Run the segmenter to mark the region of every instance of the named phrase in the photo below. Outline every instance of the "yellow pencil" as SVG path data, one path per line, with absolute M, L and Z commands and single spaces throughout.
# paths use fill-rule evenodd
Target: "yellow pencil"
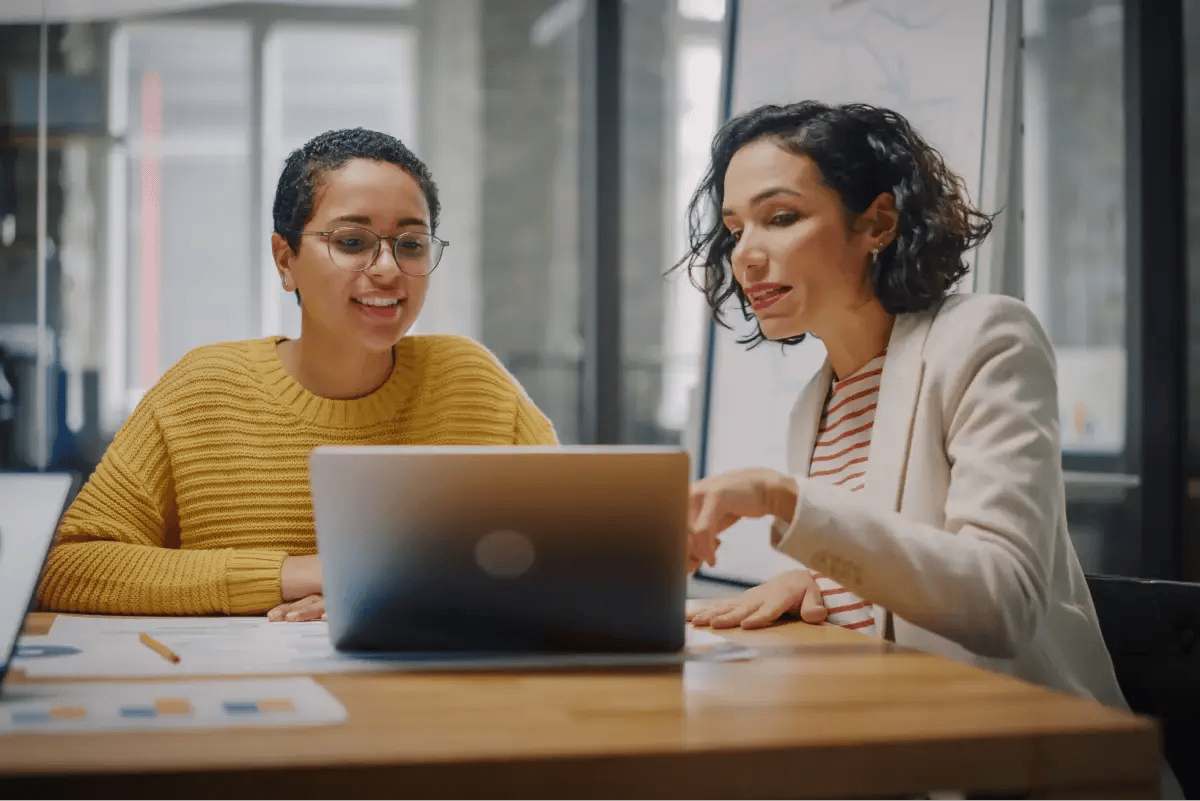
M 145 633 L 140 633 L 139 638 L 142 643 L 156 652 L 164 658 L 173 663 L 179 663 L 180 657 L 167 647 Z

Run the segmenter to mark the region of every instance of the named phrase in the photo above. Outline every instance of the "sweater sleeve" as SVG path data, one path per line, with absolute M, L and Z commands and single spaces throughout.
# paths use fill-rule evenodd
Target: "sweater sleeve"
M 152 406 L 151 394 L 144 398 L 107 450 L 100 464 L 65 514 L 39 588 L 39 601 L 43 609 L 84 613 L 169 615 L 244 614 L 262 612 L 280 603 L 280 571 L 286 552 L 263 550 L 181 550 L 175 490 L 166 442 Z
M 556 433 L 550 420 L 522 393 L 518 399 L 515 419 L 513 441 L 513 445 L 544 445 L 551 446 L 559 444 Z

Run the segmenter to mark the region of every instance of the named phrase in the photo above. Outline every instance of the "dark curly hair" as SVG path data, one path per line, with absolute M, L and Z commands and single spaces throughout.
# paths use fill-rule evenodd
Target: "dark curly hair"
M 317 136 L 289 154 L 278 182 L 273 207 L 273 231 L 284 238 L 294 252 L 298 252 L 302 238 L 300 233 L 313 214 L 316 192 L 327 173 L 343 166 L 351 160 L 360 158 L 386 162 L 400 167 L 415 179 L 426 199 L 430 212 L 430 232 L 435 234 L 439 219 L 440 207 L 437 187 L 427 166 L 398 139 L 390 135 L 361 128 L 330 130 Z
M 887 311 L 893 314 L 926 310 L 944 297 L 968 271 L 963 253 L 978 245 L 991 231 L 993 217 L 969 205 L 962 179 L 946 166 L 941 155 L 920 136 L 900 113 L 864 104 L 829 105 L 813 100 L 783 106 L 765 105 L 729 120 L 714 137 L 709 168 L 688 206 L 689 252 L 675 267 L 687 266 L 692 283 L 704 292 L 716 321 L 726 327 L 720 308 L 735 295 L 747 321 L 755 319 L 748 302 L 733 274 L 730 259 L 735 241 L 715 211 L 723 208 L 725 175 L 733 155 L 745 145 L 767 138 L 790 152 L 813 159 L 825 183 L 838 193 L 850 219 L 866 210 L 879 194 L 892 193 L 898 218 L 896 238 L 874 260 L 870 277 L 874 293 Z M 754 332 L 738 341 L 753 347 L 766 339 L 757 323 Z M 799 344 L 804 335 L 777 340 L 784 344 Z

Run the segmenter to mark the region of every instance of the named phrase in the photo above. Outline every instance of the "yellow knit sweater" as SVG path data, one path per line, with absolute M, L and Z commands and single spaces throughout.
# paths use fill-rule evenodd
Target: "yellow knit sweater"
M 276 353 L 277 338 L 212 345 L 190 352 L 149 391 L 116 436 L 96 470 L 65 515 L 39 590 L 42 607 L 52 610 L 112 614 L 259 614 L 281 603 L 280 569 L 285 556 L 316 553 L 307 459 L 318 444 L 544 445 L 557 443 L 553 427 L 488 351 L 470 340 L 448 336 L 408 336 L 396 346 L 394 372 L 381 388 L 360 399 L 332 400 L 312 395 L 290 376 Z

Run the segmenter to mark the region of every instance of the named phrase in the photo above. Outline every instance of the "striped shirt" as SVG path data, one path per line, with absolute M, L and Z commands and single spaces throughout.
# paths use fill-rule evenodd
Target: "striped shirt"
M 857 493 L 866 487 L 866 470 L 878 395 L 886 350 L 851 376 L 832 385 L 820 423 L 809 468 L 809 478 Z M 871 605 L 827 576 L 813 572 L 832 623 L 871 634 L 876 634 Z

